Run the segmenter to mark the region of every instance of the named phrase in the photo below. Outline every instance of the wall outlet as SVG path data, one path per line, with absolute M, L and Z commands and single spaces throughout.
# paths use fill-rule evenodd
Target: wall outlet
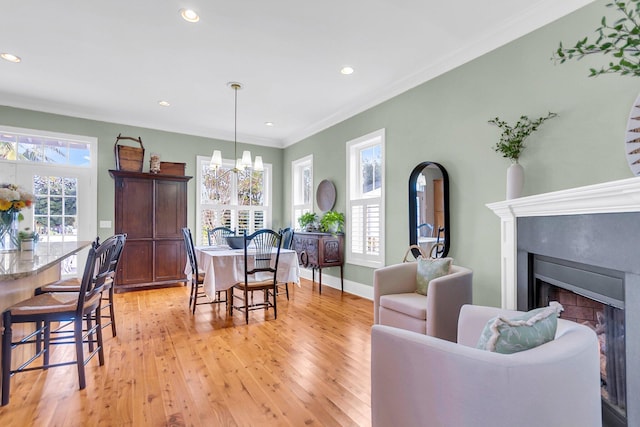
M 101 227 L 99 228 L 111 228 L 112 226 L 112 222 L 108 220 L 100 220 L 99 226 Z

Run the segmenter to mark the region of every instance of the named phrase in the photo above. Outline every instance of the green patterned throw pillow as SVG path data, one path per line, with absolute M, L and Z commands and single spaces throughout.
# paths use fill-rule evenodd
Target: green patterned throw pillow
M 511 354 L 536 347 L 554 339 L 557 327 L 557 319 L 563 308 L 558 302 L 552 301 L 549 306 L 533 310 L 509 319 L 504 316 L 500 316 L 490 319 L 487 323 L 482 332 L 476 348 L 504 354 Z
M 416 279 L 417 285 L 416 293 L 427 295 L 429 282 L 434 279 L 449 274 L 450 267 L 453 261 L 453 258 L 441 258 L 433 259 L 417 258 L 417 275 Z

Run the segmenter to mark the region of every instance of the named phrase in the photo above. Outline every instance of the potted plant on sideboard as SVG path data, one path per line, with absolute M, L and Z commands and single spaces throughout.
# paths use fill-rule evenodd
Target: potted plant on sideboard
M 334 234 L 338 232 L 342 232 L 344 225 L 344 215 L 345 214 L 331 210 L 324 214 L 320 220 L 320 230 L 324 232 L 328 232 Z
M 302 231 L 315 231 L 317 228 L 317 219 L 318 221 L 317 215 L 313 212 L 307 212 L 303 214 L 298 218 L 298 223 Z

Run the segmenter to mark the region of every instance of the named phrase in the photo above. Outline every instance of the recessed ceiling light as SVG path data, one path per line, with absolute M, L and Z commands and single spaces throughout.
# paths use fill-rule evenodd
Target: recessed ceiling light
M 10 62 L 17 63 L 21 62 L 21 58 L 17 56 L 10 53 L 0 53 L 0 57 L 5 60 Z
M 354 69 L 352 67 L 348 66 L 344 66 L 340 71 L 341 73 L 345 75 L 349 75 L 353 73 L 354 71 Z
M 265 122 L 266 127 L 267 126 L 272 127 L 274 126 L 274 123 L 272 122 Z
M 190 9 L 180 9 L 180 13 L 183 19 L 189 22 L 194 23 L 198 22 L 200 18 L 198 14 L 194 10 Z
M 162 100 L 157 103 L 161 106 L 166 107 L 170 106 L 170 103 L 168 101 Z

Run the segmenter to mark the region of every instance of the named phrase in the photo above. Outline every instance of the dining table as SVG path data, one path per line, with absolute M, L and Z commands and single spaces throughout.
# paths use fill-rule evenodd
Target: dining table
M 230 290 L 235 284 L 244 281 L 244 249 L 233 249 L 225 245 L 217 246 L 195 246 L 195 253 L 199 269 L 205 272 L 204 277 L 203 288 L 208 297 L 215 299 L 217 292 Z M 277 274 L 277 283 L 292 283 L 299 284 L 300 271 L 296 251 L 288 249 L 281 249 L 279 259 Z M 247 247 L 249 269 L 253 268 L 255 250 Z M 186 262 L 185 273 L 190 281 L 191 269 L 190 262 Z M 258 272 L 253 279 L 263 280 Z

